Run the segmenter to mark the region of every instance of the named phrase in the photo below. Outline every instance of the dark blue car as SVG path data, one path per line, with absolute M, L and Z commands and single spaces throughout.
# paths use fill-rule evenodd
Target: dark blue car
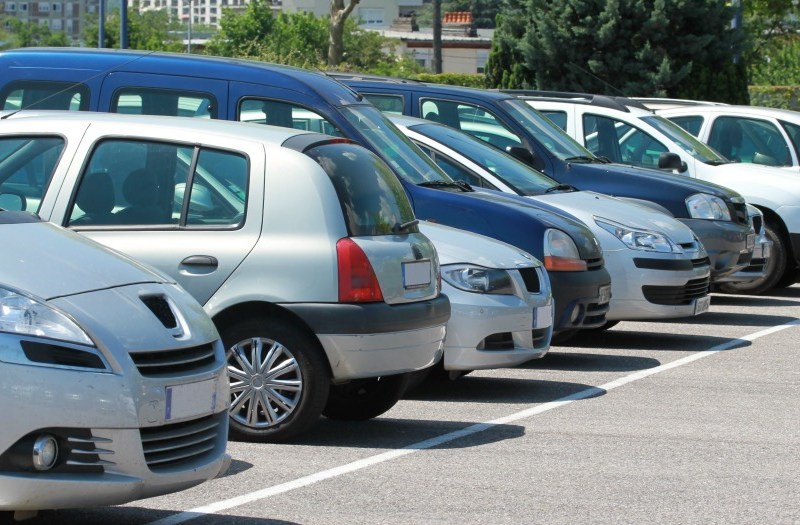
M 610 293 L 610 275 L 605 268 L 599 243 L 589 229 L 572 217 L 538 208 L 525 199 L 493 192 L 478 191 L 450 179 L 384 117 L 380 111 L 348 87 L 321 73 L 251 61 L 138 51 L 30 48 L 0 52 L 0 109 L 61 109 L 165 115 L 236 120 L 304 129 L 352 138 L 380 155 L 398 175 L 414 207 L 416 217 L 486 235 L 512 244 L 542 260 L 548 270 L 554 295 L 554 331 L 565 334 L 577 329 L 604 326 Z

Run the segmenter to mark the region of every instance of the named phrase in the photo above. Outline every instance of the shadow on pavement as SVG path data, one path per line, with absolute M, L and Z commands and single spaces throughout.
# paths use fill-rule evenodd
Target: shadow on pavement
M 783 295 L 751 296 L 739 295 L 711 294 L 711 307 L 718 306 L 769 307 L 792 306 L 796 306 L 800 305 L 800 289 L 790 289 L 797 293 Z
M 569 348 L 611 349 L 622 351 L 633 348 L 639 351 L 682 351 L 693 352 L 707 350 L 717 345 L 730 341 L 732 337 L 720 337 L 696 334 L 682 334 L 659 332 L 652 332 L 652 324 L 649 331 L 624 330 L 616 328 L 603 331 L 580 331 L 563 346 L 552 347 L 554 351 L 569 351 Z M 626 327 L 632 326 L 631 322 L 626 322 Z
M 565 351 L 560 351 L 560 347 L 555 347 L 541 359 L 533 360 L 518 366 L 517 369 L 575 371 L 602 372 L 632 372 L 656 367 L 663 363 L 653 358 L 623 355 L 613 355 L 585 353 Z

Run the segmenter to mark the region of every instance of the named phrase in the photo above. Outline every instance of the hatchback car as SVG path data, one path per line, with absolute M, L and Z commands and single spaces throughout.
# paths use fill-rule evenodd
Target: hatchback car
M 599 239 L 612 280 L 611 297 L 607 327 L 621 320 L 653 319 L 691 316 L 706 312 L 709 307 L 709 262 L 705 250 L 688 227 L 666 214 L 649 208 L 593 192 L 581 191 L 559 183 L 479 139 L 444 125 L 410 117 L 394 116 L 390 119 L 425 151 L 453 178 L 476 186 L 526 196 L 543 206 L 562 209 L 581 219 Z
M 544 96 L 524 97 L 529 104 L 564 126 L 567 132 L 593 152 L 615 161 L 638 166 L 657 168 L 670 172 L 726 186 L 741 194 L 747 202 L 761 209 L 765 218 L 767 235 L 773 246 L 762 278 L 746 285 L 749 293 L 764 293 L 776 286 L 786 286 L 795 282 L 800 258 L 800 180 L 787 171 L 772 167 L 749 164 L 733 163 L 680 127 L 662 116 L 653 114 L 639 102 L 621 97 L 609 97 L 589 95 L 548 93 Z
M 439 294 L 439 264 L 433 244 L 419 230 L 408 199 L 392 171 L 372 153 L 348 140 L 284 128 L 205 120 L 55 111 L 36 116 L 21 112 L 3 120 L 0 136 L 0 193 L 20 195 L 27 208 L 45 219 L 73 229 L 159 269 L 173 277 L 202 304 L 215 323 L 228 350 L 231 385 L 231 433 L 243 439 L 279 441 L 290 438 L 312 425 L 321 416 L 366 420 L 392 407 L 405 390 L 404 374 L 430 366 L 441 358 L 445 327 L 450 314 L 448 298 Z
M 231 463 L 225 451 L 228 434 L 227 412 L 229 392 L 224 349 L 216 329 L 199 304 L 174 281 L 88 239 L 37 218 L 31 213 L 0 210 L 0 235 L 3 245 L 0 255 L 0 402 L 4 421 L 0 428 L 0 514 L 14 512 L 17 518 L 29 517 L 38 510 L 110 505 L 182 490 L 217 476 Z

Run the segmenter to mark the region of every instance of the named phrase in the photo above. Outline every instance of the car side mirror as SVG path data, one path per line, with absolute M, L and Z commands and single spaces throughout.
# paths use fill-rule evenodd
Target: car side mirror
M 25 197 L 23 195 L 15 193 L 2 193 L 0 196 L 0 209 L 11 211 L 21 211 L 25 210 L 27 205 Z
M 671 152 L 664 152 L 660 154 L 658 162 L 658 168 L 673 171 L 671 170 L 676 170 L 681 173 L 687 171 L 688 167 L 686 163 L 682 161 L 678 154 Z
M 544 168 L 543 164 L 539 158 L 532 152 L 528 149 L 522 146 L 507 146 L 505 151 L 515 158 L 531 166 L 540 171 Z

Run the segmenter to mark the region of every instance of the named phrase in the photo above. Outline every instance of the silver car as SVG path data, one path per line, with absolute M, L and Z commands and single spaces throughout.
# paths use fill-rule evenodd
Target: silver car
M 0 133 L 0 193 L 24 196 L 26 209 L 156 267 L 174 278 L 202 304 L 219 329 L 228 352 L 231 383 L 231 433 L 242 439 L 278 441 L 288 439 L 311 427 L 321 415 L 345 419 L 369 419 L 394 406 L 406 388 L 406 374 L 432 365 L 440 359 L 450 307 L 447 298 L 439 293 L 439 265 L 434 246 L 418 229 L 412 208 L 399 182 L 382 160 L 352 141 L 291 129 L 220 121 L 88 113 L 19 114 L 4 119 Z
M 478 187 L 526 196 L 547 208 L 565 211 L 583 221 L 599 239 L 612 281 L 607 328 L 622 320 L 653 319 L 691 316 L 707 312 L 710 303 L 709 290 L 710 271 L 708 254 L 689 228 L 669 215 L 655 209 L 593 192 L 579 191 L 569 186 L 562 185 L 482 141 L 444 125 L 404 116 L 392 116 L 391 120 L 425 151 L 454 179 L 463 180 Z
M 19 519 L 40 510 L 116 504 L 182 490 L 217 476 L 231 461 L 225 453 L 228 430 L 227 408 L 229 391 L 223 345 L 212 322 L 194 299 L 171 280 L 64 228 L 38 220 L 31 213 L 0 211 L 0 377 L 0 402 L 4 421 L 0 427 L 0 513 L 14 511 Z

